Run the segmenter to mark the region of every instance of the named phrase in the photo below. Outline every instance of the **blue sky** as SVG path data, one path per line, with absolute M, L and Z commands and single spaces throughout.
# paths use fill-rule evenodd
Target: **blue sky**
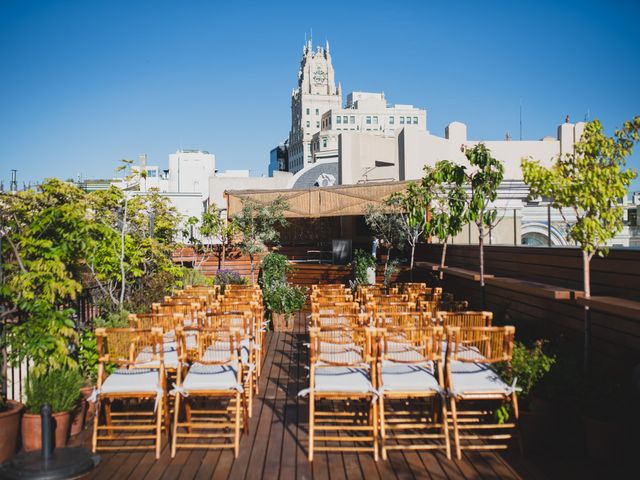
M 427 109 L 429 131 L 442 136 L 445 125 L 455 120 L 467 123 L 470 139 L 502 139 L 507 131 L 517 140 L 520 100 L 523 106 L 523 139 L 537 139 L 554 133 L 568 113 L 573 121 L 598 117 L 609 131 L 640 112 L 640 28 L 640 1 L 434 2 L 344 2 L 327 0 L 318 2 L 110 1 L 56 1 L 0 0 L 0 178 L 7 184 L 11 168 L 18 168 L 20 181 L 36 181 L 48 176 L 74 177 L 79 173 L 90 178 L 112 176 L 119 160 L 147 152 L 151 163 L 166 166 L 169 154 L 180 148 L 202 148 L 216 154 L 217 168 L 250 168 L 253 174 L 266 173 L 270 149 L 287 136 L 290 125 L 290 94 L 296 78 L 305 33 L 313 29 L 314 44 L 330 40 L 336 74 L 345 94 L 353 90 L 384 91 L 390 103 L 410 103 Z M 630 164 L 640 167 L 640 149 Z

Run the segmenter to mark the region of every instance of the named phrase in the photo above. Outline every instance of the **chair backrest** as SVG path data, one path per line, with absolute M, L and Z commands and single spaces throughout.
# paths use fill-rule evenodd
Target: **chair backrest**
M 321 290 L 346 289 L 345 284 L 341 283 L 333 283 L 331 284 L 313 284 L 312 287 L 312 291 Z
M 353 295 L 343 293 L 329 294 L 315 292 L 311 294 L 310 299 L 310 303 L 319 302 L 323 303 L 338 302 L 353 302 Z
M 139 364 L 157 364 L 159 369 L 164 360 L 164 349 L 162 339 L 162 330 L 155 328 L 144 329 L 122 328 L 96 328 L 95 332 L 99 362 L 103 364 L 115 364 L 120 367 L 127 367 L 134 368 Z
M 412 311 L 414 312 L 378 312 L 375 317 L 375 325 L 380 328 L 421 328 L 434 326 L 434 323 L 429 315 L 425 313 Z
M 313 302 L 311 305 L 312 309 L 312 313 L 318 313 L 324 315 L 338 314 L 351 313 L 355 314 L 359 312 L 359 304 L 355 302 Z
M 442 362 L 444 358 L 442 350 L 444 332 L 442 328 L 430 325 L 422 325 L 420 326 L 411 326 L 399 328 L 384 328 L 380 330 L 378 335 L 379 343 L 378 353 L 382 361 L 389 361 L 397 363 L 405 363 L 412 364 L 430 361 Z
M 206 365 L 220 365 L 227 364 L 231 362 L 237 362 L 240 357 L 240 344 L 241 334 L 237 329 L 215 328 L 188 327 L 183 330 L 180 328 L 178 335 L 179 342 L 181 346 L 181 351 L 188 352 L 188 357 L 191 362 Z M 187 339 L 192 339 L 192 344 L 193 348 L 187 348 Z
M 514 339 L 515 335 L 515 327 L 511 326 L 493 327 L 449 327 L 445 328 L 447 341 L 447 362 L 456 361 L 464 362 L 483 363 L 510 362 L 512 357 Z
M 183 324 L 183 315 L 179 313 L 175 313 L 171 314 L 167 313 L 148 313 L 146 314 L 131 314 L 128 316 L 130 324 L 130 328 L 139 329 L 143 329 L 160 328 L 164 334 L 165 333 L 175 330 L 176 326 Z
M 435 301 L 421 300 L 418 304 L 418 310 L 434 315 L 439 311 L 453 312 L 457 312 L 464 311 L 468 309 L 468 301 Z
M 392 302 L 379 304 L 373 303 L 373 310 L 376 315 L 384 313 L 399 312 L 411 312 L 416 311 L 416 304 L 412 302 L 408 302 Z
M 438 311 L 435 316 L 438 324 L 439 325 L 445 328 L 450 327 L 489 327 L 492 325 L 493 313 L 484 311 L 468 311 L 452 312 Z
M 312 327 L 310 331 L 310 361 L 313 369 L 318 363 L 328 366 L 350 366 L 373 362 L 373 337 L 374 329 L 362 327 L 353 328 L 341 327 L 326 329 Z
M 340 314 L 336 313 L 324 315 L 319 313 L 312 313 L 311 318 L 313 327 L 322 328 L 336 328 L 347 327 L 354 328 L 368 325 L 369 316 L 365 314 L 353 313 L 344 313 Z
M 240 332 L 242 336 L 249 336 L 253 334 L 253 314 L 249 311 L 233 311 L 224 313 L 216 312 L 205 315 L 204 326 L 206 328 L 236 330 Z
M 404 294 L 391 294 L 387 295 L 374 295 L 373 300 L 377 305 L 387 304 L 390 303 L 405 302 L 409 301 L 408 295 Z

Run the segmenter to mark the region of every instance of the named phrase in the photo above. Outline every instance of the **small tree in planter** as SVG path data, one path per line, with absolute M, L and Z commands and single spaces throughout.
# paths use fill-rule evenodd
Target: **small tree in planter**
M 274 331 L 292 331 L 294 325 L 293 318 L 293 314 L 303 308 L 306 300 L 306 291 L 303 287 L 291 286 L 286 283 L 277 283 L 266 291 L 264 295 L 264 303 L 271 313 Z
M 467 221 L 466 204 L 466 192 L 464 187 L 466 178 L 464 167 L 445 160 L 436 163 L 435 168 L 426 165 L 423 170 L 422 186 L 428 192 L 431 199 L 429 206 L 429 214 L 432 231 L 442 244 L 442 248 L 439 277 L 442 281 L 444 272 L 448 241 L 459 234 Z
M 490 151 L 484 144 L 480 143 L 471 148 L 465 148 L 464 152 L 471 166 L 470 172 L 466 174 L 466 181 L 470 187 L 470 194 L 467 205 L 467 218 L 476 224 L 479 234 L 479 256 L 482 308 L 485 308 L 484 247 L 484 239 L 490 232 L 491 227 L 495 224 L 497 217 L 497 209 L 491 204 L 496 200 L 498 190 L 504 175 L 504 165 L 492 156 Z
M 404 231 L 401 218 L 395 210 L 387 205 L 378 205 L 368 204 L 365 208 L 365 221 L 367 225 L 371 230 L 375 239 L 379 241 L 380 245 L 387 249 L 387 255 L 384 267 L 384 273 L 385 277 L 390 277 L 388 271 L 393 250 L 401 248 L 405 241 Z
M 359 285 L 369 285 L 368 272 L 369 268 L 374 267 L 375 269 L 376 259 L 372 254 L 360 249 L 356 249 L 351 266 L 353 271 L 354 279 L 353 290 L 355 291 Z
M 278 227 L 285 227 L 288 223 L 284 216 L 284 212 L 287 207 L 287 202 L 281 197 L 279 197 L 267 205 L 263 205 L 251 200 L 243 200 L 243 207 L 240 213 L 234 217 L 234 221 L 237 226 L 239 237 L 238 246 L 243 254 L 249 256 L 251 268 L 251 281 L 255 282 L 254 268 L 255 270 L 255 256 L 260 253 L 265 251 L 267 244 L 277 244 L 279 240 L 279 234 Z
M 432 190 L 428 189 L 411 181 L 407 186 L 406 190 L 402 192 L 396 192 L 385 202 L 397 211 L 405 240 L 409 244 L 411 249 L 410 264 L 410 278 L 413 282 L 413 275 L 415 248 L 419 241 L 420 237 L 430 237 L 433 232 L 433 225 L 428 216 L 429 205 L 432 200 Z
M 534 161 L 525 159 L 521 162 L 525 182 L 530 185 L 530 193 L 531 197 L 546 196 L 552 198 L 552 206 L 562 211 L 567 208 L 574 213 L 577 222 L 569 228 L 568 237 L 582 248 L 584 297 L 590 299 L 590 261 L 596 253 L 603 257 L 608 251 L 606 244 L 623 228 L 623 209 L 618 201 L 627 196 L 627 189 L 637 173 L 633 170 L 624 168 L 627 157 L 631 155 L 634 143 L 640 139 L 640 116 L 636 116 L 632 121 L 625 122 L 623 128 L 616 131 L 613 137 L 606 136 L 600 122 L 595 120 L 586 124 L 582 138 L 575 146 L 575 152 L 559 156 L 551 167 L 547 168 Z M 584 307 L 584 372 L 589 372 L 591 360 L 591 323 L 589 307 Z

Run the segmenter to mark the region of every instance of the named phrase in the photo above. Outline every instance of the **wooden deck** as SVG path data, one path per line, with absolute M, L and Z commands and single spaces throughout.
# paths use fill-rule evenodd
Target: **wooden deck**
M 123 444 L 123 451 L 115 453 L 101 453 L 102 461 L 91 477 L 97 479 L 227 479 L 283 478 L 288 479 L 401 479 L 494 479 L 545 478 L 515 451 L 501 454 L 485 452 L 465 452 L 463 461 L 450 461 L 441 453 L 407 451 L 390 451 L 389 460 L 375 462 L 371 454 L 339 453 L 317 453 L 313 463 L 307 461 L 308 405 L 306 398 L 297 397 L 297 392 L 308 385 L 307 374 L 308 351 L 302 344 L 309 339 L 304 330 L 304 315 L 299 315 L 295 333 L 269 333 L 267 337 L 267 353 L 260 384 L 260 393 L 254 402 L 253 415 L 250 422 L 250 434 L 242 437 L 240 458 L 235 459 L 231 450 L 178 450 L 175 458 L 171 459 L 166 437 L 161 459 L 155 460 L 153 452 L 127 451 Z M 90 446 L 90 428 L 75 442 Z

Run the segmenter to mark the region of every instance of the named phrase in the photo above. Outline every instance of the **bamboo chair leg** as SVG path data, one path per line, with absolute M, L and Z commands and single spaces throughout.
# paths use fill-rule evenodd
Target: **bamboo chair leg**
M 448 416 L 446 400 L 444 397 L 434 398 L 434 403 L 438 400 L 441 404 L 440 414 L 441 416 L 440 420 L 442 424 L 442 429 L 444 437 L 446 455 L 447 459 L 451 460 L 451 450 L 449 433 L 448 422 Z
M 164 397 L 162 397 L 158 403 L 158 410 L 156 413 L 156 459 L 160 459 L 161 447 L 161 441 L 162 425 L 164 401 Z
M 241 417 L 240 414 L 240 410 L 242 407 L 242 401 L 241 396 L 242 394 L 238 391 L 236 394 L 235 417 L 235 425 L 234 446 L 235 458 L 237 458 L 239 454 L 240 446 L 240 421 Z
M 386 432 L 385 413 L 385 409 L 384 411 L 385 405 L 384 400 L 382 394 L 379 398 L 379 413 L 380 421 L 381 437 L 382 459 L 387 461 L 386 438 Z
M 111 405 L 111 401 L 106 399 L 105 404 L 105 421 L 107 426 L 111 427 L 112 426 Z M 111 429 L 107 431 L 111 432 Z
M 168 437 L 169 441 L 171 441 L 170 418 L 170 407 L 168 395 L 165 388 L 164 401 L 165 406 L 164 411 L 164 427 Z M 174 407 L 175 409 L 175 404 Z
M 191 405 L 190 400 L 184 398 L 185 418 L 187 425 L 187 431 L 190 435 L 192 433 L 192 429 L 191 425 L 192 421 L 192 409 Z
M 370 414 L 373 414 L 371 419 L 373 426 L 373 441 L 374 459 L 377 463 L 379 457 L 378 438 L 378 402 L 376 398 L 372 403 L 372 407 L 370 410 Z
M 459 461 L 462 458 L 461 451 L 459 434 L 457 416 L 457 408 L 456 401 L 455 397 L 451 397 L 451 411 L 453 427 L 454 435 L 454 441 L 456 453 L 456 457 Z
M 314 438 L 315 416 L 315 399 L 312 391 L 310 394 L 309 409 L 309 450 L 308 455 L 310 463 L 313 461 L 314 449 Z
M 174 419 L 172 429 L 171 452 L 171 458 L 175 457 L 177 446 L 177 432 L 179 417 L 180 399 L 180 395 L 178 392 L 175 397 L 174 406 Z
M 95 453 L 97 449 L 97 438 L 98 434 L 99 418 L 101 412 L 100 403 L 102 402 L 97 401 L 95 407 L 95 411 L 93 421 L 92 444 L 92 453 Z
M 524 449 L 521 432 L 519 424 L 519 406 L 517 396 L 515 392 L 513 392 L 511 398 L 513 406 L 515 421 L 516 428 L 516 433 L 519 449 L 521 456 L 524 456 Z

